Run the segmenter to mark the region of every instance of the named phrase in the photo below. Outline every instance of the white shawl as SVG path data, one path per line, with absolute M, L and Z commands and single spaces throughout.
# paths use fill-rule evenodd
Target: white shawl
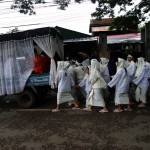
M 138 58 L 137 67 L 135 75 L 135 77 L 137 77 L 141 74 L 141 70 L 142 68 L 145 64 L 144 58 L 143 57 L 139 57 L 141 58 Z

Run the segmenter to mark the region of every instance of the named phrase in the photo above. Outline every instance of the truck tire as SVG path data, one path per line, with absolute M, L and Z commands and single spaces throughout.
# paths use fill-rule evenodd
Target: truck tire
M 36 96 L 34 92 L 27 90 L 26 90 L 20 94 L 18 101 L 18 105 L 23 108 L 30 108 L 34 106 L 35 104 Z

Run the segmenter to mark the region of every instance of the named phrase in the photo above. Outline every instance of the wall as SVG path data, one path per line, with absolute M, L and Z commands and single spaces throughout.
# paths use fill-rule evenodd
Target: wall
M 143 43 L 144 41 L 144 46 L 141 48 L 143 48 L 143 52 L 146 59 L 150 61 L 150 22 L 146 23 L 146 24 L 144 28 L 142 28 L 141 33 L 141 39 Z

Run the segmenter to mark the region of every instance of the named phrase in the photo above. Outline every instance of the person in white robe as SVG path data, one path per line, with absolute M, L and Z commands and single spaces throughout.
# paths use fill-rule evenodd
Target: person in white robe
M 52 110 L 52 112 L 59 112 L 60 110 L 60 104 L 70 101 L 73 101 L 74 100 L 72 96 L 71 95 L 71 87 L 74 86 L 75 86 L 75 84 L 70 74 L 67 69 L 67 68 L 69 65 L 69 63 L 67 62 L 61 62 L 61 68 L 57 74 L 56 81 L 56 85 L 58 85 L 57 101 L 57 105 L 56 109 Z M 74 102 L 76 108 L 77 107 L 79 106 L 75 103 Z
M 135 62 L 133 60 L 133 56 L 129 55 L 128 54 L 127 59 L 128 63 L 127 70 L 129 76 L 129 80 L 132 81 L 135 76 L 136 66 Z
M 57 73 L 61 70 L 62 70 L 63 65 L 63 61 L 58 61 L 57 64 Z
M 68 71 L 70 74 L 74 81 L 75 83 L 75 73 L 74 68 L 71 62 L 70 63 L 70 67 L 69 65 Z M 74 102 L 75 100 L 77 104 L 78 103 L 77 92 L 76 88 L 74 85 L 71 90 L 71 94 L 74 99 Z M 73 103 L 73 101 L 69 101 L 71 102 L 68 102 L 68 106 L 71 106 Z
M 86 73 L 86 71 L 88 66 L 90 66 L 90 60 L 89 59 L 85 59 L 82 63 L 83 68 Z
M 150 63 L 147 61 L 145 61 L 145 65 L 148 67 L 149 75 L 149 79 L 150 77 Z
M 76 67 L 74 68 L 75 74 L 76 83 L 79 84 L 83 79 L 85 75 L 84 69 L 81 63 L 77 62 L 76 63 Z
M 145 61 L 147 68 L 148 66 L 149 74 L 149 79 L 150 77 L 150 64 L 146 59 Z M 150 96 L 150 88 L 148 88 L 147 95 L 148 96 Z M 148 80 L 149 82 L 150 84 L 150 80 Z
M 86 70 L 86 74 L 84 78 L 80 83 L 80 84 L 76 86 L 83 87 L 84 87 L 86 92 L 86 100 L 85 111 L 87 109 L 89 104 L 88 105 L 88 100 L 89 94 L 91 90 L 90 77 L 90 66 L 88 66 Z
M 85 75 L 85 72 L 83 67 L 81 63 L 77 62 L 76 63 L 77 67 L 74 68 L 75 76 L 75 83 L 76 85 L 80 84 L 80 83 L 83 79 Z M 84 98 L 85 100 L 86 97 L 86 93 L 84 88 L 82 87 L 79 88 L 75 90 L 77 90 L 77 95 L 78 101 L 80 98 Z
M 136 94 L 136 101 L 141 103 L 137 106 L 140 107 L 145 107 L 146 105 L 145 106 L 146 102 L 146 94 L 148 90 L 149 84 L 148 80 L 149 78 L 149 69 L 146 64 L 144 60 L 144 58 L 140 57 L 139 59 L 138 57 L 137 68 L 135 76 L 135 79 L 132 81 L 137 85 Z
M 100 61 L 100 71 L 102 76 L 106 82 L 107 83 L 111 82 L 110 81 L 110 77 L 108 68 L 108 64 L 109 60 L 106 58 L 102 58 L 101 56 Z
M 135 84 L 131 81 L 133 80 L 135 76 L 136 66 L 135 62 L 133 60 L 133 56 L 132 55 L 128 55 L 127 58 L 127 72 L 129 76 L 129 82 L 130 80 L 129 89 L 129 100 L 130 104 L 128 105 L 131 105 L 131 103 L 136 103 L 135 96 L 135 88 L 136 90 Z M 128 111 L 132 111 L 128 108 L 130 108 L 130 106 L 125 110 Z
M 100 71 L 102 76 L 107 84 L 110 82 L 110 77 L 108 67 L 108 62 L 110 61 L 106 58 L 101 57 L 100 60 Z M 103 90 L 103 94 L 105 99 L 109 99 L 109 91 L 108 87 L 103 89 L 101 90 Z
M 114 85 L 116 89 L 115 90 L 115 103 L 116 109 L 114 109 L 114 112 L 121 112 L 123 111 L 121 107 L 121 104 L 125 104 L 128 105 L 129 103 L 128 91 L 129 89 L 129 79 L 128 74 L 125 68 L 126 67 L 125 62 L 125 60 L 120 58 L 118 58 L 118 61 L 116 65 L 117 65 L 117 71 L 113 78 L 108 84 L 108 86 L 113 87 Z M 131 111 L 131 108 L 130 109 Z
M 102 94 L 102 89 L 105 85 L 106 87 L 107 85 L 105 81 L 101 75 L 100 72 L 100 66 L 99 62 L 95 59 L 92 59 L 91 62 L 91 71 L 90 78 L 91 86 L 91 90 L 90 94 L 88 98 L 88 103 L 89 105 L 87 111 L 92 111 L 92 106 L 98 106 L 103 108 L 98 112 L 100 112 L 105 113 L 103 112 L 108 112 L 108 111 L 105 104 Z

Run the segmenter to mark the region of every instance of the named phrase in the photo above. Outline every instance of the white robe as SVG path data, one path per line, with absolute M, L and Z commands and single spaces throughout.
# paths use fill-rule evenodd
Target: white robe
M 149 72 L 149 77 L 150 75 L 150 63 L 148 62 L 145 63 L 148 68 Z
M 102 83 L 101 81 L 102 77 L 99 71 L 97 70 L 96 69 L 93 73 L 93 76 L 91 80 L 91 90 L 90 94 L 88 98 L 88 104 L 92 106 L 94 106 L 105 107 L 105 103 L 102 95 L 101 83 Z
M 149 69 L 146 65 L 144 66 L 143 66 L 140 73 L 138 77 L 133 80 L 133 82 L 137 85 L 136 94 L 136 101 L 140 101 L 139 100 L 143 102 L 144 103 L 146 103 L 146 94 L 148 90 L 149 84 L 148 80 L 149 76 Z
M 67 69 L 62 69 L 64 70 L 59 71 L 57 75 L 56 81 L 57 83 L 55 84 L 58 84 L 58 88 L 57 99 L 57 104 L 59 104 L 64 103 L 69 101 L 73 101 L 73 97 L 71 95 L 71 87 L 75 85 L 75 84 L 72 78 L 68 72 Z
M 80 87 L 84 87 L 86 92 L 86 107 L 88 107 L 88 100 L 89 94 L 91 90 L 91 86 L 89 78 L 91 77 L 88 75 L 86 75 L 82 81 L 81 81 L 79 85 Z
M 83 67 L 84 66 L 79 66 L 74 68 L 75 76 L 75 80 L 77 81 L 74 81 L 78 84 L 82 81 L 85 75 L 85 73 Z
M 149 86 L 148 77 L 149 79 L 149 70 L 147 66 L 146 65 L 142 67 L 139 76 L 138 74 L 138 78 L 137 76 L 133 81 L 135 84 L 141 88 L 144 88 Z
M 102 76 L 107 84 L 108 83 L 110 82 L 110 77 L 108 67 L 107 66 L 104 68 L 100 70 L 102 71 L 100 71 Z
M 128 65 L 127 70 L 129 77 L 130 82 L 133 78 L 134 78 L 136 69 L 136 65 L 134 61 L 130 61 L 132 62 L 129 62 L 129 67 Z
M 72 77 L 75 82 L 75 72 L 73 66 L 70 66 L 68 69 L 68 71 Z
M 83 61 L 82 64 L 82 65 L 84 69 L 85 72 L 86 70 L 86 68 L 90 65 L 90 61 L 91 60 L 87 59 Z
M 117 72 L 114 76 L 112 80 L 108 83 L 108 87 L 109 85 L 111 87 L 116 86 L 116 92 L 119 93 L 127 93 L 129 89 L 129 79 L 128 75 L 125 70 L 124 68 L 119 68 Z
M 129 86 L 129 78 L 124 68 L 119 68 L 116 74 L 113 78 L 108 84 L 108 86 L 112 87 L 115 86 L 116 86 L 115 95 L 115 100 L 114 100 L 116 105 L 119 104 L 129 104 L 128 92 Z
M 72 67 L 71 65 L 68 69 L 68 71 L 70 74 L 74 81 L 75 83 L 75 73 L 73 65 Z M 72 97 L 73 95 L 74 100 L 77 100 L 77 91 L 75 87 L 72 87 L 71 92 Z
M 74 68 L 75 74 L 75 82 L 77 85 L 80 84 L 80 83 L 83 79 L 85 75 L 84 69 L 83 66 L 79 66 Z M 85 99 L 86 95 L 86 93 L 84 89 L 85 88 L 79 87 L 81 88 L 77 89 L 77 94 L 78 98 L 82 95 Z

